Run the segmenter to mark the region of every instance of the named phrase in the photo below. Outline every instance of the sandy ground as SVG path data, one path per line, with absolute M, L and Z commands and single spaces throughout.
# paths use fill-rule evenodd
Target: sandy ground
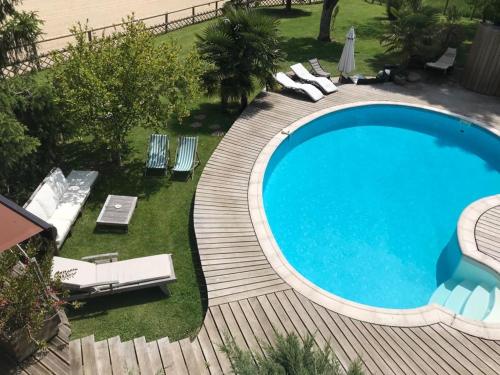
M 210 0 L 24 0 L 19 9 L 37 11 L 39 16 L 44 22 L 43 28 L 44 34 L 42 39 L 47 39 L 68 34 L 70 27 L 79 21 L 84 23 L 87 19 L 90 27 L 95 28 L 120 23 L 121 19 L 134 12 L 137 19 L 166 13 L 201 4 L 206 4 Z M 68 40 L 56 42 L 47 42 L 43 49 L 59 48 L 64 46 Z M 190 15 L 192 10 L 170 14 L 169 19 L 182 18 Z M 152 24 L 158 24 L 164 20 L 164 15 L 148 21 Z M 215 9 L 215 4 L 198 8 L 200 12 L 204 9 Z

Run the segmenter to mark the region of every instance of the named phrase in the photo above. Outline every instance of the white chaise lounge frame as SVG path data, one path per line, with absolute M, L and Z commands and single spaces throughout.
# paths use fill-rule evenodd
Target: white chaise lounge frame
M 61 280 L 62 286 L 70 291 L 70 296 L 66 299 L 71 300 L 84 299 L 154 287 L 160 287 L 163 292 L 168 295 L 169 291 L 167 287 L 168 283 L 176 281 L 176 277 L 171 254 L 163 254 L 131 259 L 123 261 L 118 261 L 118 253 L 115 252 L 84 257 L 80 260 L 71 259 L 58 257 L 54 257 L 54 262 L 52 272 L 52 277 L 63 276 Z M 88 272 L 88 268 L 95 270 L 95 277 L 99 271 L 99 267 L 107 267 L 106 276 L 99 279 L 95 278 L 94 282 L 78 283 L 77 281 L 71 282 L 75 277 L 75 272 Z M 121 266 L 125 266 L 128 272 L 136 273 L 135 281 L 128 281 L 120 280 L 120 273 L 118 269 Z M 134 263 L 142 262 L 142 267 L 134 267 Z M 144 270 L 144 266 L 150 263 L 150 270 Z M 161 272 L 158 272 L 158 266 L 165 265 Z M 94 275 L 83 275 L 90 279 Z M 94 267 L 90 267 L 87 263 L 91 263 Z M 69 274 L 64 277 L 65 273 Z
M 324 93 L 329 94 L 337 91 L 339 89 L 335 85 L 329 78 L 323 77 L 318 77 L 313 75 L 300 63 L 291 66 L 292 70 L 299 79 L 306 82 L 314 85 L 321 89 Z
M 323 98 L 325 96 L 315 86 L 294 81 L 283 72 L 279 72 L 274 76 L 276 81 L 281 84 L 284 88 L 292 90 L 298 92 L 306 94 L 309 98 L 315 102 Z

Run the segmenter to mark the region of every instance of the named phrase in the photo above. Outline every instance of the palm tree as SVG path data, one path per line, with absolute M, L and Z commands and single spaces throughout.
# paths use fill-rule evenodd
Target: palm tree
M 231 338 L 227 334 L 222 350 L 229 358 L 235 375 L 264 375 L 278 374 L 301 375 L 364 375 L 359 359 L 351 363 L 347 371 L 343 371 L 330 346 L 326 346 L 324 349 L 316 348 L 314 344 L 314 339 L 311 335 L 303 341 L 296 335 L 292 333 L 286 336 L 277 334 L 275 346 L 268 346 L 264 348 L 265 356 L 245 351 L 239 348 Z
M 197 48 L 200 55 L 210 66 L 204 76 L 204 81 L 209 93 L 219 95 L 224 106 L 231 100 L 238 100 L 243 110 L 248 103 L 248 98 L 256 89 L 270 83 L 273 75 L 278 70 L 279 62 L 283 60 L 284 55 L 280 48 L 280 39 L 278 33 L 278 20 L 263 15 L 254 9 L 239 9 L 229 8 L 224 16 L 211 25 L 207 26 L 201 35 L 197 35 Z

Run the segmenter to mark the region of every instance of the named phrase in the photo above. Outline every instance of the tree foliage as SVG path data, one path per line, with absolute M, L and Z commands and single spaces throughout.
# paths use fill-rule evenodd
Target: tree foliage
M 189 115 L 190 108 L 201 95 L 200 77 L 203 71 L 203 65 L 195 53 L 190 53 L 186 58 L 182 58 L 180 46 L 171 41 L 158 45 L 144 24 L 129 17 L 121 30 L 117 30 L 111 35 L 95 38 L 89 43 L 86 38 L 87 27 L 79 24 L 72 30 L 76 40 L 76 44 L 68 46 L 68 54 L 67 58 L 59 57 L 54 72 L 54 83 L 63 115 L 79 136 L 91 136 L 97 145 L 104 147 L 114 161 L 120 164 L 122 154 L 127 148 L 127 136 L 134 127 L 140 126 L 157 130 L 164 129 L 169 118 L 175 117 L 180 121 Z
M 41 34 L 41 26 L 42 22 L 37 16 L 35 12 L 16 11 L 16 6 L 22 1 L 18 0 L 0 0 L 0 75 L 2 75 L 2 68 L 21 58 L 30 58 L 36 54 L 36 47 L 34 43 Z
M 431 50 L 432 41 L 436 34 L 439 24 L 439 10 L 434 7 L 423 4 L 422 0 L 404 0 L 400 9 L 392 9 L 396 19 L 391 22 L 389 31 L 383 37 L 381 43 L 387 48 L 387 52 L 396 52 L 400 54 L 403 62 L 407 64 L 416 56 L 426 55 L 427 51 Z
M 276 72 L 284 56 L 280 48 L 280 38 L 278 32 L 278 20 L 264 15 L 252 9 L 239 9 L 229 8 L 224 16 L 205 28 L 201 35 L 197 35 L 197 48 L 202 58 L 210 65 L 204 76 L 204 81 L 210 94 L 219 95 L 224 105 L 233 100 L 239 100 L 243 109 L 247 104 L 248 98 L 257 87 L 269 84 L 272 80 L 272 74 Z
M 274 346 L 268 346 L 264 348 L 265 356 L 255 353 L 244 351 L 235 344 L 234 340 L 226 336 L 226 342 L 221 349 L 228 357 L 231 361 L 232 369 L 235 375 L 272 375 L 276 374 L 299 375 L 362 375 L 363 373 L 360 360 L 352 362 L 346 372 L 343 371 L 330 346 L 327 345 L 324 349 L 316 348 L 314 344 L 314 337 L 308 336 L 303 343 L 295 334 L 284 336 L 278 334 L 276 338 L 276 342 Z

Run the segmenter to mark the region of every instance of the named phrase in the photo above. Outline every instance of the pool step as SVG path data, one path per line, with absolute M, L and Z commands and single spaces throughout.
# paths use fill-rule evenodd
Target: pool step
M 484 319 L 485 322 L 494 323 L 500 323 L 500 288 L 496 287 L 491 291 L 492 296 L 493 294 L 492 301 L 492 305 L 491 309 Z
M 444 305 L 447 308 L 459 314 L 461 313 L 463 308 L 473 291 L 476 285 L 474 282 L 468 280 L 464 280 L 454 287 L 447 299 Z
M 480 284 L 475 287 L 463 308 L 460 314 L 468 318 L 478 320 L 482 320 L 486 315 L 489 311 L 491 307 L 493 302 L 494 296 L 493 290 L 485 285 Z
M 444 306 L 445 303 L 454 288 L 458 285 L 459 281 L 454 279 L 450 279 L 439 285 L 439 286 L 436 290 L 431 297 L 429 301 L 430 304 L 435 303 Z

